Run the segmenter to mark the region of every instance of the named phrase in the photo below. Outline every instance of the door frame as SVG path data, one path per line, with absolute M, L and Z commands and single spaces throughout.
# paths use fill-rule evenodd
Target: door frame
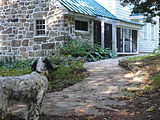
M 139 53 L 139 49 L 138 42 L 139 44 L 138 39 L 138 32 L 139 34 L 138 29 L 126 27 L 120 26 L 116 26 L 115 33 L 116 31 L 116 37 L 115 38 L 116 44 L 116 48 L 117 54 L 138 54 Z M 135 52 L 133 52 L 133 42 L 131 37 L 130 42 L 130 52 L 125 52 L 125 34 L 124 29 L 131 29 L 131 35 L 130 35 L 132 38 L 132 31 L 136 30 L 137 32 L 137 39 L 136 37 L 137 41 L 137 51 Z M 122 52 L 118 52 L 117 43 L 118 36 L 117 35 L 117 28 L 123 29 L 123 51 Z

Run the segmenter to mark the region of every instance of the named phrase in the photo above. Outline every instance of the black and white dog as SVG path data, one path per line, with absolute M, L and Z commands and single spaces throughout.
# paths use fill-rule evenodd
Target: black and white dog
M 52 69 L 53 68 L 51 62 L 46 58 L 41 57 L 35 61 L 34 62 L 32 66 L 33 73 L 22 76 L 14 77 L 0 77 L 0 103 L 1 117 L 3 117 L 7 111 L 9 100 L 13 99 L 17 101 L 21 101 L 22 102 L 28 106 L 28 113 L 26 119 L 29 120 L 38 120 L 39 118 L 40 111 L 42 102 L 44 98 L 45 94 L 47 90 L 48 84 L 48 71 Z

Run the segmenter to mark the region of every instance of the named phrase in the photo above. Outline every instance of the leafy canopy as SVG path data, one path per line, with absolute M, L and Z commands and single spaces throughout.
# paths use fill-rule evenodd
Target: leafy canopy
M 144 15 L 145 17 L 146 15 L 146 21 L 149 22 L 153 22 L 152 18 L 158 15 L 159 17 L 160 15 L 160 0 L 120 0 L 122 5 L 124 6 L 129 5 L 134 5 L 132 13 L 139 13 Z

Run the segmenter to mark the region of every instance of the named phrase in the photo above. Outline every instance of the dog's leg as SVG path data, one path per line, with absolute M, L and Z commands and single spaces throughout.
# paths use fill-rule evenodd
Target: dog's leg
M 35 99 L 35 102 L 28 106 L 29 108 L 28 116 L 27 120 L 38 120 L 39 118 L 41 108 L 42 102 L 44 98 L 45 94 L 45 91 L 41 91 L 37 96 Z
M 8 99 L 7 92 L 3 90 L 5 89 L 0 89 L 0 118 L 3 118 L 7 112 L 8 103 Z

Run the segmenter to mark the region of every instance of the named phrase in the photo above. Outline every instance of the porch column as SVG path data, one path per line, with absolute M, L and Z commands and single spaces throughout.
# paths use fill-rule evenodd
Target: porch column
M 140 30 L 137 30 L 137 54 L 139 54 L 139 51 L 140 47 L 139 49 L 140 43 L 139 37 L 140 38 L 141 38 L 141 34 Z
M 116 28 L 115 24 L 112 24 L 112 50 L 116 52 L 117 52 L 117 38 L 116 34 L 117 30 L 116 32 Z
M 93 46 L 94 43 L 94 21 L 92 19 L 91 24 L 91 42 Z
M 101 47 L 104 48 L 104 21 L 101 21 Z

